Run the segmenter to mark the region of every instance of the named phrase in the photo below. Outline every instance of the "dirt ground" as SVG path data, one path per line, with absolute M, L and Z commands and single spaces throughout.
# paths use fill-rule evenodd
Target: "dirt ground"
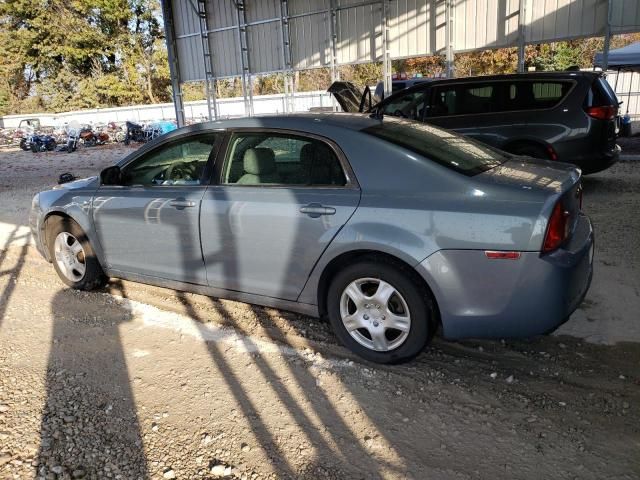
M 445 342 L 438 338 L 416 361 L 402 366 L 382 367 L 364 363 L 339 346 L 326 323 L 290 313 L 114 280 L 103 292 L 81 293 L 64 288 L 49 265 L 28 244 L 24 227 L 32 194 L 57 180 L 59 173 L 92 174 L 126 154 L 129 148 L 94 148 L 73 154 L 0 152 L 0 400 L 0 479 L 143 478 L 466 479 L 640 479 L 640 234 L 640 162 L 624 162 L 603 173 L 585 178 L 585 209 L 594 221 L 597 238 L 595 281 L 584 304 L 557 335 L 527 340 Z

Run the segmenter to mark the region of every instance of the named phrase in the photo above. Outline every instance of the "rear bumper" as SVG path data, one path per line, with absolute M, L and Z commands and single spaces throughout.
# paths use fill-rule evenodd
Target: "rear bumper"
M 588 217 L 581 215 L 575 232 L 568 244 L 551 254 L 541 255 L 537 252 L 523 252 L 519 260 L 487 259 L 483 251 L 471 250 L 442 250 L 429 257 L 416 267 L 431 287 L 439 307 L 444 336 L 448 338 L 494 338 L 527 337 L 548 333 L 564 323 L 582 301 L 590 286 L 593 269 L 593 256 L 594 240 L 592 227 Z
M 620 146 L 616 144 L 613 149 L 606 151 L 583 156 L 574 160 L 574 163 L 579 166 L 584 174 L 596 173 L 604 170 L 610 167 L 618 161 L 621 151 Z

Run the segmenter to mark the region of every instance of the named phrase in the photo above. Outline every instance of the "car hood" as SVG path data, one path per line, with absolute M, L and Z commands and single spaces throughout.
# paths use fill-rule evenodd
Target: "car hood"
M 573 165 L 562 163 L 535 159 L 528 157 L 513 157 L 513 159 L 474 177 L 479 181 L 499 185 L 517 187 L 527 190 L 543 192 L 547 194 L 564 192 L 572 188 L 581 179 L 581 171 Z
M 70 182 L 57 185 L 54 188 L 54 190 L 63 189 L 67 190 L 71 190 L 89 188 L 97 188 L 99 185 L 99 176 L 93 176 L 86 178 L 82 179 L 78 179 Z

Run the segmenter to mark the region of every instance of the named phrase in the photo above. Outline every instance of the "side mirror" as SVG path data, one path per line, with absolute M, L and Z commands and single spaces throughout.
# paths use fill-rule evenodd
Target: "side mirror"
M 108 167 L 100 173 L 100 181 L 101 185 L 121 185 L 122 181 L 122 173 L 120 167 L 116 165 Z

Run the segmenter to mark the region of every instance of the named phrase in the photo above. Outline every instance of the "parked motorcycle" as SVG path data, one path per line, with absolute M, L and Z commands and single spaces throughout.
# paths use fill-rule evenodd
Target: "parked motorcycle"
M 92 129 L 90 127 L 86 127 L 81 130 L 79 134 L 80 138 L 83 142 L 84 145 L 90 147 L 90 146 L 103 145 L 109 141 L 109 135 L 103 132 L 96 132 Z
M 124 145 L 129 145 L 131 141 L 138 142 L 147 142 L 147 135 L 143 127 L 135 122 L 126 121 L 126 133 L 124 141 Z
M 24 151 L 29 151 L 31 148 L 31 140 L 33 136 L 32 134 L 28 134 L 30 135 L 23 136 L 20 138 L 20 142 L 19 144 L 20 148 Z
M 77 148 L 78 143 L 79 139 L 79 131 L 74 128 L 69 128 L 67 132 L 67 141 L 64 150 L 68 153 L 74 152 Z
M 117 124 L 116 122 L 108 122 L 106 131 L 112 139 L 116 142 L 124 142 L 126 137 L 126 125 Z
M 56 141 L 54 137 L 50 135 L 30 135 L 29 138 L 29 147 L 33 153 L 43 152 L 48 151 L 53 151 L 56 147 Z

